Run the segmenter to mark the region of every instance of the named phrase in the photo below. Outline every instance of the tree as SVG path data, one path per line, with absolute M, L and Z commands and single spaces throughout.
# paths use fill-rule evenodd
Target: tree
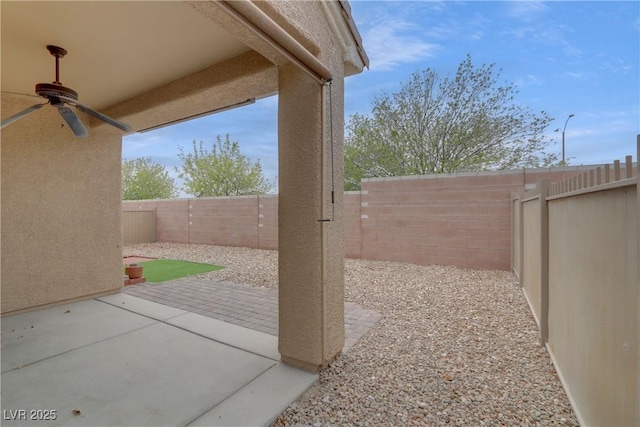
M 240 152 L 238 142 L 232 142 L 227 134 L 223 142 L 219 134 L 216 141 L 213 145 L 211 152 L 204 149 L 202 140 L 198 145 L 193 140 L 193 152 L 187 153 L 180 146 L 178 156 L 183 162 L 181 169 L 175 168 L 179 173 L 179 177 L 184 180 L 184 190 L 197 197 L 208 196 L 231 196 L 264 194 L 271 190 L 272 184 L 264 177 L 259 160 L 254 163 Z
M 131 160 L 123 159 L 122 170 L 122 200 L 137 200 L 167 198 L 172 198 L 177 197 L 177 192 L 174 181 L 168 174 L 163 165 L 152 161 L 151 158 L 139 158 Z
M 542 133 L 552 120 L 543 110 L 537 116 L 528 108 L 514 103 L 514 97 L 518 92 L 513 84 L 498 85 L 500 71 L 495 69 L 495 63 L 475 68 L 468 54 L 460 65 L 454 78 L 441 77 L 432 69 L 414 73 L 408 82 L 402 84 L 400 91 L 391 95 L 383 94 L 375 98 L 371 115 L 353 114 L 348 125 L 345 143 L 345 190 L 359 189 L 361 178 L 509 169 L 513 168 L 546 166 L 557 160 L 557 155 L 542 151 L 550 143 Z

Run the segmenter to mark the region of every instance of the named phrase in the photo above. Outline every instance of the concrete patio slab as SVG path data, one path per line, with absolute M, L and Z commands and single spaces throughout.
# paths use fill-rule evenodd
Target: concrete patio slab
M 124 293 L 120 293 L 98 298 L 96 299 L 98 300 L 125 310 L 140 314 L 157 320 L 164 321 L 173 317 L 187 313 L 187 311 L 149 301 L 139 298 L 133 297 Z
M 263 374 L 241 390 L 189 425 L 191 426 L 249 426 L 258 425 L 265 420 L 275 420 L 280 413 L 293 401 L 297 400 L 307 389 L 317 381 L 319 375 L 310 373 L 282 364 L 277 364 Z
M 2 373 L 26 365 L 128 332 L 155 323 L 152 319 L 137 315 L 94 300 L 90 300 L 22 314 L 14 316 L 2 318 Z
M 2 319 L 3 362 L 2 395 L 3 426 L 49 425 L 104 426 L 172 426 L 207 425 L 215 419 L 246 425 L 267 425 L 289 404 L 317 380 L 318 376 L 281 364 L 272 352 L 276 347 L 258 336 L 275 337 L 233 325 L 207 318 L 215 323 L 202 321 L 198 316 L 128 296 L 122 299 L 111 297 L 81 302 L 13 316 Z M 262 340 L 262 351 L 270 355 L 266 357 L 241 349 L 253 347 L 242 340 Z M 235 342 L 233 346 L 211 339 L 208 335 Z M 49 420 L 35 421 L 31 415 L 49 415 Z M 151 319 L 149 314 L 165 320 Z M 178 322 L 179 327 L 168 322 Z
M 59 411 L 57 423 L 66 425 L 169 426 L 185 425 L 220 402 L 274 365 L 274 361 L 232 348 L 177 329 L 165 324 L 156 324 L 116 337 L 4 374 L 2 381 L 4 391 L 2 405 L 7 408 L 30 408 L 55 409 Z M 81 411 L 80 417 L 72 414 L 74 408 Z M 2 425 L 13 425 L 5 421 Z
M 169 319 L 167 323 L 193 332 L 219 342 L 259 355 L 269 358 L 276 361 L 280 360 L 280 355 L 278 351 L 278 338 L 275 336 L 228 323 L 212 318 L 194 313 L 189 313 Z

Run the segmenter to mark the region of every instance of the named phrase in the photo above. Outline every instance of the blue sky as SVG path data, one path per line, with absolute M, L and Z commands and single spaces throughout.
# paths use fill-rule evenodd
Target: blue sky
M 374 97 L 384 92 L 391 94 L 416 71 L 431 68 L 444 75 L 453 75 L 460 62 L 470 53 L 475 66 L 493 63 L 502 70 L 501 80 L 514 83 L 520 89 L 515 101 L 536 111 L 545 110 L 555 119 L 546 131 L 557 142 L 548 149 L 561 154 L 561 133 L 553 130 L 563 127 L 569 114 L 574 114 L 567 125 L 565 136 L 566 155 L 572 165 L 611 162 L 632 153 L 636 161 L 636 135 L 640 133 L 640 3 L 636 1 L 559 2 L 497 1 L 417 1 L 397 2 L 351 0 L 352 14 L 362 36 L 364 46 L 370 58 L 370 69 L 345 80 L 345 120 L 355 113 L 370 113 Z M 230 134 L 232 140 L 239 141 L 242 153 L 255 160 L 260 159 L 266 177 L 274 182 L 277 176 L 277 97 L 269 97 L 251 105 L 150 132 L 124 137 L 123 158 L 149 157 L 165 166 L 172 176 L 177 177 L 173 167 L 181 165 L 177 155 L 179 146 L 190 149 L 192 141 L 201 141 L 210 148 L 217 135 Z

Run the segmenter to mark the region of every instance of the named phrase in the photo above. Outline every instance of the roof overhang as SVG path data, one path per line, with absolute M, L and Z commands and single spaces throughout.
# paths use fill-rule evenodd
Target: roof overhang
M 60 82 L 77 91 L 81 102 L 129 124 L 137 131 L 244 102 L 248 99 L 268 96 L 277 93 L 277 66 L 292 60 L 278 46 L 241 23 L 228 11 L 228 4 L 261 11 L 283 29 L 287 36 L 314 57 L 319 51 L 312 40 L 303 37 L 303 31 L 292 31 L 298 24 L 292 21 L 283 26 L 283 16 L 273 16 L 277 8 L 270 8 L 268 2 L 181 2 L 177 1 L 157 2 L 103 2 L 85 1 L 73 2 L 51 1 L 34 2 L 4 1 L 0 3 L 1 29 L 1 86 L 4 98 L 7 92 L 33 95 L 35 83 L 51 83 L 54 79 L 54 59 L 45 48 L 48 44 L 61 46 L 69 52 L 60 62 Z M 346 2 L 328 1 L 322 3 L 324 14 L 346 53 L 345 63 L 347 75 L 359 72 L 369 64 Z M 33 98 L 26 97 L 18 103 L 27 106 L 35 103 Z M 16 112 L 3 112 L 3 117 Z M 93 127 L 102 123 L 92 121 Z

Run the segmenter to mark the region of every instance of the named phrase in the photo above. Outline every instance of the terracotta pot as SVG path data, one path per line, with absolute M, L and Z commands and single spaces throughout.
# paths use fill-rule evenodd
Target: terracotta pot
M 130 279 L 137 279 L 142 277 L 143 273 L 143 267 L 139 265 L 132 265 L 125 267 L 125 274 L 129 276 Z

